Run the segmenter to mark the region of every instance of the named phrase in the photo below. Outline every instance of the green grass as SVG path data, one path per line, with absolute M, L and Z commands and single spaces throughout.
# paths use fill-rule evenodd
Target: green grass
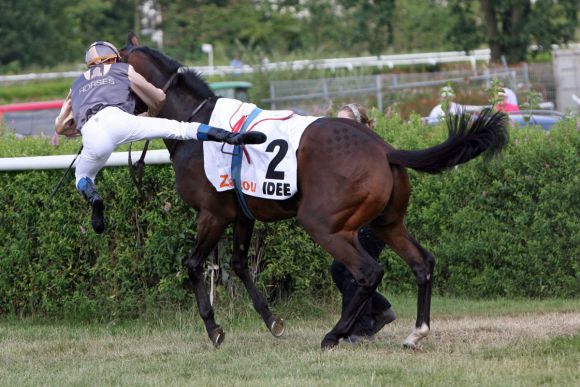
M 38 101 L 58 99 L 64 99 L 67 95 L 71 86 L 73 79 L 58 79 L 54 80 L 41 80 L 22 83 L 3 85 L 0 88 L 0 104 L 6 104 L 31 101 Z
M 518 386 L 545 385 L 572 386 L 580 383 L 580 300 L 502 300 L 480 301 L 435 297 L 433 303 L 432 335 L 424 341 L 422 351 L 403 350 L 401 343 L 412 327 L 414 297 L 396 296 L 391 298 L 400 318 L 380 332 L 376 341 L 357 345 L 343 344 L 331 351 L 319 350 L 320 340 L 337 318 L 336 305 L 332 302 L 308 307 L 306 317 L 294 309 L 303 304 L 298 300 L 277 307 L 277 312 L 287 318 L 287 332 L 281 340 L 272 337 L 246 303 L 217 306 L 216 315 L 226 331 L 226 338 L 221 348 L 216 350 L 211 346 L 195 310 L 156 315 L 140 320 L 92 324 L 5 319 L 0 321 L 0 385 L 134 385 L 255 386 L 336 385 L 345 386 L 388 385 L 425 385 L 434 386 L 497 385 Z

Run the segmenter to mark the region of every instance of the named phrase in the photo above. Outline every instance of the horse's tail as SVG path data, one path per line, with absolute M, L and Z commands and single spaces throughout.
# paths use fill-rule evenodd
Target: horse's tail
M 441 144 L 422 150 L 389 150 L 387 153 L 390 163 L 411 168 L 418 171 L 434 174 L 440 173 L 455 166 L 467 162 L 483 153 L 487 161 L 501 151 L 507 145 L 509 138 L 507 127 L 507 115 L 502 112 L 494 112 L 488 107 L 480 112 L 475 121 L 466 111 L 456 115 L 447 115 L 446 121 L 449 129 L 448 138 Z

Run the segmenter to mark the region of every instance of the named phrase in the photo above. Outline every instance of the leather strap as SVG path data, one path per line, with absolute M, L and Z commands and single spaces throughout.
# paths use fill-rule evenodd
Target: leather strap
M 234 183 L 234 188 L 238 201 L 243 212 L 246 217 L 251 220 L 255 220 L 255 216 L 249 208 L 247 204 L 242 190 L 241 179 L 241 169 L 243 153 L 242 146 L 236 145 L 232 156 L 231 171 L 232 179 Z M 245 133 L 252 122 L 261 112 L 263 110 L 256 107 L 249 115 L 240 129 L 239 133 L 241 134 Z

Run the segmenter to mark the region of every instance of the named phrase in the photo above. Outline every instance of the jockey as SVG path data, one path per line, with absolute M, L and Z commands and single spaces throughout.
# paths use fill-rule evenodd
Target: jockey
M 94 183 L 96 176 L 113 152 L 119 145 L 137 140 L 160 138 L 225 142 L 234 145 L 263 143 L 267 138 L 263 133 L 255 132 L 239 134 L 195 122 L 183 122 L 155 117 L 161 110 L 165 101 L 165 93 L 150 83 L 127 63 L 118 63 L 120 56 L 115 46 L 107 42 L 99 41 L 90 45 L 86 52 L 85 59 L 88 70 L 75 80 L 55 122 L 56 132 L 69 137 L 82 136 L 83 147 L 75 172 L 77 189 L 92 206 L 92 226 L 96 233 L 101 233 L 105 230 L 103 200 L 97 191 Z M 136 97 L 140 98 L 148 107 L 148 111 L 139 117 L 134 115 Z

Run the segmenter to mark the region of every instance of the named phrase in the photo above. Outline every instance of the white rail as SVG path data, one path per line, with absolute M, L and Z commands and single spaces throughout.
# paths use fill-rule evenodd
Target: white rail
M 277 62 L 266 62 L 256 65 L 245 65 L 241 67 L 223 66 L 196 66 L 191 68 L 207 76 L 215 75 L 246 74 L 258 71 L 289 70 L 297 70 L 308 68 L 328 69 L 333 70 L 343 68 L 351 69 L 357 67 L 386 67 L 391 68 L 402 65 L 447 63 L 460 62 L 470 62 L 473 68 L 477 61 L 490 61 L 490 49 L 478 49 L 467 54 L 463 51 L 455 51 L 419 53 L 343 58 L 334 58 L 315 60 L 304 60 Z M 67 72 L 59 72 L 0 76 L 0 83 L 14 82 L 43 79 L 66 78 L 73 78 L 80 75 L 82 71 L 71 71 Z M 561 48 L 580 48 L 580 43 L 571 43 L 566 45 L 562 45 Z M 552 45 L 552 50 L 560 47 L 557 45 Z M 530 49 L 536 49 L 536 46 L 530 46 Z
M 12 158 L 0 158 L 0 171 L 42 170 L 57 169 L 67 169 L 76 155 L 59 155 L 57 156 L 14 157 Z M 165 149 L 161 150 L 150 150 L 146 153 L 145 164 L 166 164 L 170 163 L 169 152 Z M 128 152 L 114 152 L 108 160 L 105 166 L 128 166 Z M 133 162 L 137 161 L 141 156 L 141 151 L 132 151 L 131 155 Z
M 318 60 L 305 60 L 274 62 L 264 62 L 256 66 L 245 65 L 241 67 L 223 66 L 198 66 L 190 68 L 207 76 L 251 73 L 258 71 L 293 70 L 299 70 L 307 68 L 329 69 L 333 70 L 342 68 L 351 69 L 357 67 L 386 67 L 391 68 L 402 65 L 447 63 L 460 62 L 470 62 L 473 67 L 477 61 L 490 61 L 490 49 L 480 49 L 472 52 L 469 55 L 462 51 L 437 52 L 359 57 L 322 59 Z M 82 71 L 70 71 L 68 72 L 59 72 L 0 76 L 0 83 L 15 82 L 44 79 L 73 78 L 80 75 Z

